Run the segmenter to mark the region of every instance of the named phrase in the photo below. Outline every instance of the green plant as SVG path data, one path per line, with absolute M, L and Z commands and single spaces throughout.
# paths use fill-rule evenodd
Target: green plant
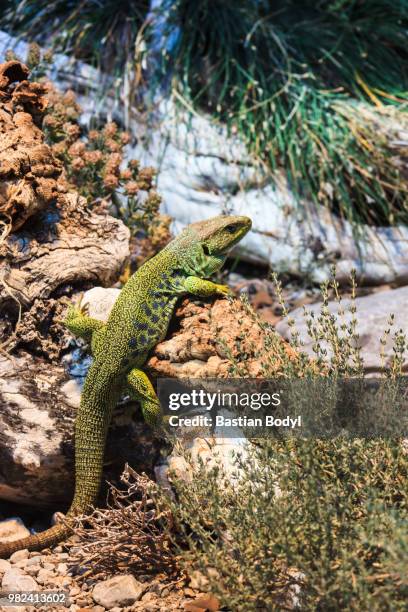
M 141 167 L 136 159 L 125 160 L 125 148 L 131 138 L 127 132 L 120 130 L 114 122 L 109 122 L 97 129 L 87 130 L 81 127 L 79 122 L 81 111 L 73 91 L 60 92 L 51 83 L 47 81 L 47 105 L 42 125 L 47 143 L 51 145 L 53 152 L 63 163 L 65 171 L 63 179 L 85 197 L 89 206 L 108 209 L 122 219 L 129 228 L 133 238 L 140 231 L 147 235 L 154 252 L 168 239 L 169 218 L 159 214 L 161 199 L 154 187 L 155 170 L 151 167 Z M 52 56 L 49 51 L 43 53 L 37 43 L 30 43 L 26 63 L 31 71 L 32 78 L 44 81 Z M 6 53 L 6 60 L 18 59 L 11 50 Z
M 295 600 L 301 610 L 404 610 L 408 593 L 406 558 L 408 539 L 406 528 L 408 502 L 406 482 L 408 474 L 408 457 L 397 440 L 326 440 L 259 441 L 244 461 L 236 461 L 241 476 L 231 484 L 230 479 L 223 477 L 221 468 L 210 471 L 202 466 L 195 469 L 192 480 L 188 482 L 173 478 L 176 500 L 161 500 L 172 509 L 178 531 L 175 541 L 188 572 L 200 571 L 209 583 L 208 587 L 228 609 L 238 612 L 292 609 Z
M 135 40 L 146 15 L 150 3 L 146 0 L 50 0 L 7 0 L 2 22 L 14 31 L 22 32 L 31 40 L 35 37 L 41 44 L 51 41 L 57 48 L 61 48 L 77 57 L 96 64 L 111 73 L 123 70 L 124 66 L 132 62 L 135 50 Z
M 234 3 L 206 0 L 194 3 L 181 0 L 172 4 L 169 14 L 169 34 L 178 27 L 178 35 L 170 53 L 163 51 L 163 72 L 172 71 L 174 93 L 189 106 L 206 108 L 229 126 L 231 132 L 240 134 L 253 152 L 273 170 L 283 168 L 290 183 L 299 192 L 312 197 L 355 222 L 390 223 L 406 219 L 407 185 L 394 159 L 403 149 L 392 143 L 401 125 L 407 125 L 406 110 L 408 82 L 405 30 L 408 18 L 408 6 L 403 2 L 346 0 L 341 2 L 267 1 L 243 0 Z

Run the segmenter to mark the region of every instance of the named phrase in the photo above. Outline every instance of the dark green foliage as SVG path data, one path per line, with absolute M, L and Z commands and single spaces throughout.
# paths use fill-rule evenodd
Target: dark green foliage
M 408 596 L 407 554 L 408 550 L 407 512 L 408 506 L 408 457 L 398 441 L 374 440 L 370 441 L 337 439 L 330 441 L 263 441 L 245 461 L 239 465 L 243 475 L 237 484 L 229 485 L 230 478 L 222 485 L 216 471 L 198 470 L 192 483 L 176 482 L 177 502 L 172 504 L 172 510 L 183 535 L 181 553 L 188 570 L 199 569 L 210 581 L 209 587 L 228 609 L 238 612 L 287 609 L 288 589 L 297 584 L 301 610 L 404 610 Z
M 43 41 L 52 39 L 57 46 L 88 60 L 93 60 L 106 71 L 127 76 L 127 92 L 133 95 L 141 77 L 144 54 L 156 58 L 159 68 L 148 76 L 149 89 L 156 91 L 169 83 L 170 72 L 173 95 L 189 107 L 204 108 L 226 123 L 232 133 L 239 133 L 268 170 L 282 170 L 293 189 L 356 222 L 379 224 L 406 222 L 407 194 L 406 178 L 401 171 L 401 159 L 407 154 L 400 137 L 408 128 L 406 109 L 408 85 L 408 2 L 384 0 L 237 0 L 163 1 L 158 12 L 146 21 L 149 3 L 145 0 L 85 0 L 81 1 L 9 0 L 2 26 Z
M 24 0 L 18 1 L 8 0 L 2 23 L 14 31 L 26 34 L 40 42 L 52 42 L 56 47 L 75 54 L 79 58 L 95 62 L 106 70 L 123 70 L 124 64 L 132 57 L 136 35 L 145 17 L 149 4 L 148 0 Z
M 381 122 L 402 110 L 407 99 L 408 83 L 407 42 L 408 2 L 343 0 L 338 2 L 270 1 L 242 0 L 233 3 L 220 0 L 203 0 L 197 3 L 180 0 L 173 4 L 172 23 L 181 25 L 177 42 L 171 53 L 162 54 L 164 70 L 173 69 L 175 89 L 190 103 L 208 108 L 234 131 L 241 134 L 254 152 L 273 169 L 283 167 L 290 182 L 298 191 L 328 205 L 354 221 L 367 221 L 371 223 L 389 223 L 406 218 L 406 186 L 393 159 L 397 151 L 391 148 Z

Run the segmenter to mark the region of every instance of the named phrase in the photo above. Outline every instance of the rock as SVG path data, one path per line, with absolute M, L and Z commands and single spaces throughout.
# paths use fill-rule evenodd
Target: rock
M 80 393 L 69 396 L 66 390 L 68 375 L 63 365 L 51 364 L 41 358 L 22 354 L 12 361 L 0 356 L 0 465 L 7 467 L 0 470 L 0 499 L 43 507 L 65 507 L 72 499 L 74 479 L 74 445 L 73 440 L 75 412 L 79 403 Z M 141 419 L 137 421 L 119 409 L 115 412 L 114 421 L 110 430 L 106 455 L 109 464 L 104 475 L 110 480 L 118 478 L 126 462 L 138 466 L 143 471 L 151 473 L 158 453 L 159 442 L 153 438 L 149 429 Z M 29 532 L 20 520 L 0 521 L 0 542 L 28 536 Z M 75 388 L 80 387 L 74 380 Z
M 0 559 L 0 573 L 4 573 L 8 570 L 11 569 L 11 565 L 10 562 L 4 559 Z
M 119 575 L 99 583 L 94 588 L 92 593 L 94 601 L 109 610 L 117 606 L 123 607 L 132 605 L 135 602 L 140 599 L 146 588 L 143 584 L 138 581 L 132 575 Z
M 219 466 L 221 470 L 217 477 L 222 481 L 225 477 L 229 482 L 238 480 L 242 475 L 242 470 L 238 465 L 237 457 L 244 461 L 248 453 L 248 441 L 245 437 L 226 438 L 219 435 L 214 437 L 209 431 L 208 436 L 195 437 L 191 439 L 182 440 L 179 446 L 175 445 L 170 455 L 166 457 L 155 468 L 156 481 L 171 494 L 171 485 L 173 475 L 178 479 L 188 482 L 192 480 L 194 467 L 198 468 L 202 465 L 208 469 Z M 187 461 L 184 455 L 187 450 L 191 459 L 191 463 Z
M 40 565 L 33 565 L 29 566 L 26 566 L 25 571 L 28 575 L 35 577 L 39 572 L 41 568 Z
M 28 549 L 23 549 L 18 551 L 17 551 L 10 556 L 10 562 L 14 564 L 23 560 L 25 561 L 25 564 L 27 564 L 27 560 L 29 557 L 29 553 Z
M 395 321 L 385 346 L 385 364 L 389 365 L 393 352 L 393 331 L 401 329 L 408 335 L 408 316 L 406 307 L 408 300 L 408 286 L 393 290 L 386 290 L 367 296 L 356 298 L 355 303 L 357 310 L 356 314 L 357 322 L 357 331 L 361 348 L 361 355 L 364 362 L 364 368 L 367 373 L 381 373 L 380 351 L 381 347 L 381 339 L 384 332 L 388 327 L 387 323 L 391 314 L 395 314 Z M 304 344 L 303 348 L 310 356 L 314 355 L 312 348 L 313 343 L 307 332 L 306 320 L 303 314 L 303 309 L 299 308 L 290 313 L 290 318 L 295 321 L 295 326 L 300 334 L 300 339 Z M 285 338 L 290 338 L 290 329 L 285 319 L 276 325 L 276 330 Z M 344 299 L 341 304 L 345 311 L 344 322 L 349 323 L 352 316 L 347 310 L 350 305 L 350 300 Z M 328 305 L 330 313 L 338 315 L 339 307 L 337 302 L 331 301 Z M 316 316 L 320 312 L 321 304 L 316 304 L 307 307 L 307 311 L 312 311 Z M 407 355 L 403 367 L 405 373 L 408 368 Z M 330 347 L 325 343 L 321 342 L 322 346 L 327 348 L 330 356 Z
M 109 216 L 90 212 L 84 198 L 70 188 L 64 173 L 62 164 L 44 141 L 45 137 L 41 125 L 46 106 L 44 85 L 26 80 L 29 70 L 17 62 L 0 63 L 0 91 L 4 88 L 0 102 L 0 128 L 3 135 L 0 150 L 0 217 L 11 224 L 4 236 L 0 245 L 1 269 L 0 303 L 17 301 L 25 307 L 30 307 L 37 298 L 46 299 L 59 287 L 71 283 L 99 279 L 102 284 L 110 284 L 115 281 L 129 252 L 129 230 L 122 222 Z M 23 227 L 28 216 L 33 218 L 30 227 Z
M 57 573 L 64 576 L 67 575 L 68 569 L 68 567 L 66 563 L 59 563 L 56 569 Z
M 265 333 L 246 311 L 244 306 L 238 299 L 231 303 L 224 299 L 209 300 L 205 302 L 191 301 L 186 299 L 176 312 L 174 330 L 173 334 L 157 346 L 147 364 L 149 370 L 154 377 L 225 378 L 235 375 L 232 366 L 231 357 L 241 363 L 240 367 L 245 376 L 255 378 L 263 375 L 263 364 L 268 359 L 271 368 L 270 375 L 277 375 L 282 371 L 283 363 L 276 349 L 267 348 L 265 344 Z M 286 343 L 279 346 L 289 359 L 295 358 L 296 354 Z M 245 359 L 240 358 L 244 353 Z M 262 352 L 262 359 L 258 354 Z
M 55 574 L 53 570 L 51 569 L 41 568 L 38 573 L 37 576 L 37 580 L 39 584 L 46 584 L 54 578 L 55 578 Z
M 41 555 L 36 554 L 36 555 L 27 560 L 27 567 L 32 566 L 36 566 L 40 564 L 42 558 Z
M 23 522 L 20 518 L 10 518 L 0 522 L 0 542 L 8 542 L 15 541 L 30 535 L 29 530 L 25 526 Z M 0 434 L 0 440 L 1 438 L 1 432 Z M 0 485 L 0 491 L 1 489 L 1 484 Z M 1 423 L 1 416 L 0 421 Z
M 2 581 L 1 585 L 3 590 L 6 591 L 16 592 L 21 591 L 35 591 L 39 590 L 38 584 L 32 577 L 27 575 L 21 570 L 17 568 L 11 568 L 5 572 Z

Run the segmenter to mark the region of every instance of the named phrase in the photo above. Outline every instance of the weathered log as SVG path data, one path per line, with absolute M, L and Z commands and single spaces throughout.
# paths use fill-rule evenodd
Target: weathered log
M 49 208 L 35 217 L 30 223 L 8 237 L 0 248 L 0 306 L 12 296 L 24 306 L 29 306 L 36 298 L 49 298 L 58 287 L 70 284 L 79 286 L 86 281 L 106 285 L 112 284 L 116 280 L 125 260 L 129 254 L 129 230 L 122 222 L 108 215 L 95 214 L 86 209 L 84 199 L 74 193 L 68 193 L 63 196 L 61 205 Z

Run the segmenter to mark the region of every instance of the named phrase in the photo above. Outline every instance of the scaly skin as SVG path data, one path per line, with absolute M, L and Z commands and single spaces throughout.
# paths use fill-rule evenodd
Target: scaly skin
M 180 296 L 190 294 L 206 297 L 217 293 L 225 295 L 229 293 L 228 287 L 205 280 L 222 267 L 228 251 L 250 230 L 251 221 L 248 217 L 221 216 L 190 225 L 174 240 L 152 259 L 148 261 L 131 277 L 122 290 L 113 308 L 106 324 L 91 318 L 84 311 L 74 307 L 69 309 L 65 323 L 70 331 L 90 342 L 94 360 L 85 381 L 75 425 L 75 463 L 76 481 L 74 498 L 67 517 L 85 513 L 96 503 L 101 483 L 105 442 L 114 407 L 124 392 L 129 393 L 140 402 L 145 420 L 154 427 L 161 419 L 160 403 L 148 378 L 141 369 L 151 349 L 165 337 L 176 302 Z M 19 549 L 39 550 L 53 546 L 70 535 L 71 531 L 66 525 L 58 524 L 44 532 L 13 542 L 0 544 L 0 558 L 6 558 Z

